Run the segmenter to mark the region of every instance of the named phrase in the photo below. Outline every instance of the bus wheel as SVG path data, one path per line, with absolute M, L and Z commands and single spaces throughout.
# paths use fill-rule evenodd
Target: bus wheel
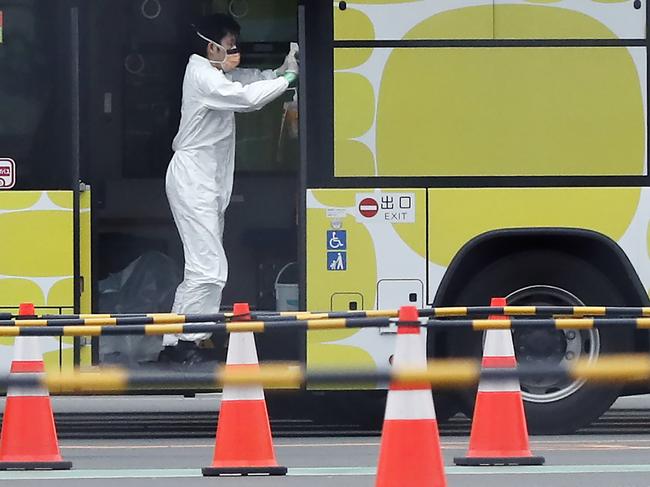
M 530 432 L 542 434 L 568 433 L 589 424 L 607 410 L 619 395 L 620 387 L 606 387 L 589 385 L 583 380 L 540 379 L 535 381 L 522 379 L 521 386 Z M 618 352 L 628 350 L 629 337 L 617 330 L 538 330 L 530 329 L 513 332 L 513 339 L 518 363 L 530 366 L 551 364 L 559 367 L 568 366 L 579 359 L 590 362 L 595 362 L 601 353 Z M 567 290 L 551 286 L 530 286 L 516 291 L 507 296 L 508 303 L 514 305 L 564 305 L 581 306 L 585 304 Z
M 596 385 L 580 380 L 560 380 L 549 378 L 536 381 L 523 380 L 521 384 L 529 431 L 535 434 L 560 434 L 571 433 L 589 424 L 605 412 L 618 397 L 622 387 L 618 385 Z M 512 333 L 518 363 L 530 366 L 541 365 L 567 365 L 579 359 L 594 361 L 602 354 L 625 352 L 633 349 L 632 343 L 633 333 L 613 329 L 593 330 L 531 329 Z M 508 287 L 508 278 L 513 276 L 510 265 L 501 273 L 498 265 L 490 269 L 490 281 L 503 289 L 494 291 L 493 296 L 506 296 L 510 305 L 538 305 L 579 306 L 585 303 L 594 305 L 617 301 L 617 292 L 603 275 L 597 272 L 590 273 L 587 265 L 568 276 L 577 276 L 589 283 L 584 294 L 579 297 L 566 289 L 580 289 L 576 284 L 558 277 L 552 284 L 527 284 L 520 282 L 535 276 L 535 265 L 530 266 L 530 262 L 538 262 L 541 266 L 550 264 L 542 259 L 531 261 L 530 254 L 524 263 L 511 258 L 510 264 L 519 266 L 520 271 L 516 273 L 522 279 L 513 279 Z M 480 357 L 482 353 L 482 335 L 471 332 L 463 333 L 448 333 L 447 338 L 447 351 L 450 356 L 468 356 Z M 462 296 L 458 296 L 458 302 L 473 303 L 489 303 L 489 296 L 485 292 L 487 282 L 479 282 L 486 277 L 478 273 Z M 475 390 L 462 392 L 462 410 L 471 417 L 476 394 Z M 477 296 L 481 289 L 483 296 Z

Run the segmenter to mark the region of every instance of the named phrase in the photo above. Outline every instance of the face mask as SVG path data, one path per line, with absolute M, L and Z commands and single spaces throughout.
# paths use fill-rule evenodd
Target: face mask
M 239 52 L 237 48 L 227 49 L 220 44 L 206 37 L 197 31 L 197 35 L 202 39 L 211 44 L 215 45 L 219 49 L 225 53 L 224 60 L 220 61 L 212 60 L 208 60 L 212 65 L 219 66 L 224 72 L 228 72 L 233 70 L 238 67 L 240 61 Z

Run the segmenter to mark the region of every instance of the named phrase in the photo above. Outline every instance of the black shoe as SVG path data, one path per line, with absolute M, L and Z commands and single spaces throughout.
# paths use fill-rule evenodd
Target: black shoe
M 176 346 L 171 346 L 165 347 L 160 353 L 158 359 L 159 362 L 168 363 L 173 363 L 187 365 L 192 365 L 206 361 L 207 357 L 203 351 L 195 342 L 179 341 Z
M 203 347 L 199 349 L 205 354 L 206 360 L 217 361 L 215 362 L 225 363 L 227 356 L 228 338 L 223 339 L 222 337 L 220 341 L 215 341 L 215 339 L 211 337 L 201 343 Z
M 165 346 L 161 352 L 159 353 L 157 361 L 161 363 L 170 363 L 175 361 L 175 357 L 176 353 L 175 347 L 171 346 Z

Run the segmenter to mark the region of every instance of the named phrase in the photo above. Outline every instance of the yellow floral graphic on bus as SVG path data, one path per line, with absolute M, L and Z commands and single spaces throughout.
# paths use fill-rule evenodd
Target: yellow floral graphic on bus
M 365 51 L 353 66 L 354 48 L 336 48 L 334 88 L 335 126 L 335 176 L 540 176 L 645 175 L 646 166 L 646 49 L 642 47 L 500 47 L 452 47 L 376 48 L 368 58 Z M 631 15 L 638 15 L 629 3 L 608 2 L 608 15 L 599 10 L 592 14 L 566 8 L 566 2 L 560 1 L 549 5 L 526 2 L 499 3 L 446 10 L 420 19 L 399 37 L 407 40 L 430 39 L 466 39 L 495 37 L 513 39 L 581 38 L 616 39 L 623 6 Z M 382 32 L 376 14 L 373 33 Z M 335 20 L 347 16 L 350 8 L 335 15 Z M 426 0 L 416 9 L 434 8 Z M 376 10 L 368 9 L 360 18 L 364 18 Z
M 53 314 L 74 312 L 74 270 L 73 193 L 69 191 L 11 191 L 0 193 L 0 226 L 5 230 L 0 241 L 0 304 L 2 311 L 15 313 L 17 304 L 29 301 L 38 307 L 37 312 Z M 72 367 L 72 339 L 42 338 L 41 346 L 47 368 Z M 81 212 L 80 217 L 82 237 L 81 252 L 82 256 L 81 273 L 90 280 L 90 192 L 81 195 Z M 11 361 L 13 339 L 0 339 L 0 369 L 7 370 Z M 85 311 L 90 311 L 90 293 L 88 289 L 82 299 Z M 82 350 L 82 357 L 89 361 L 89 348 Z

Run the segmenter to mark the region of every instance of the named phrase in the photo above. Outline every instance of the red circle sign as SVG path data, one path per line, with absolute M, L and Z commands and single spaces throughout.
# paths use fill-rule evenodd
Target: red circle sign
M 379 206 L 376 200 L 372 198 L 365 198 L 360 201 L 358 208 L 361 215 L 368 218 L 374 217 L 378 212 Z

